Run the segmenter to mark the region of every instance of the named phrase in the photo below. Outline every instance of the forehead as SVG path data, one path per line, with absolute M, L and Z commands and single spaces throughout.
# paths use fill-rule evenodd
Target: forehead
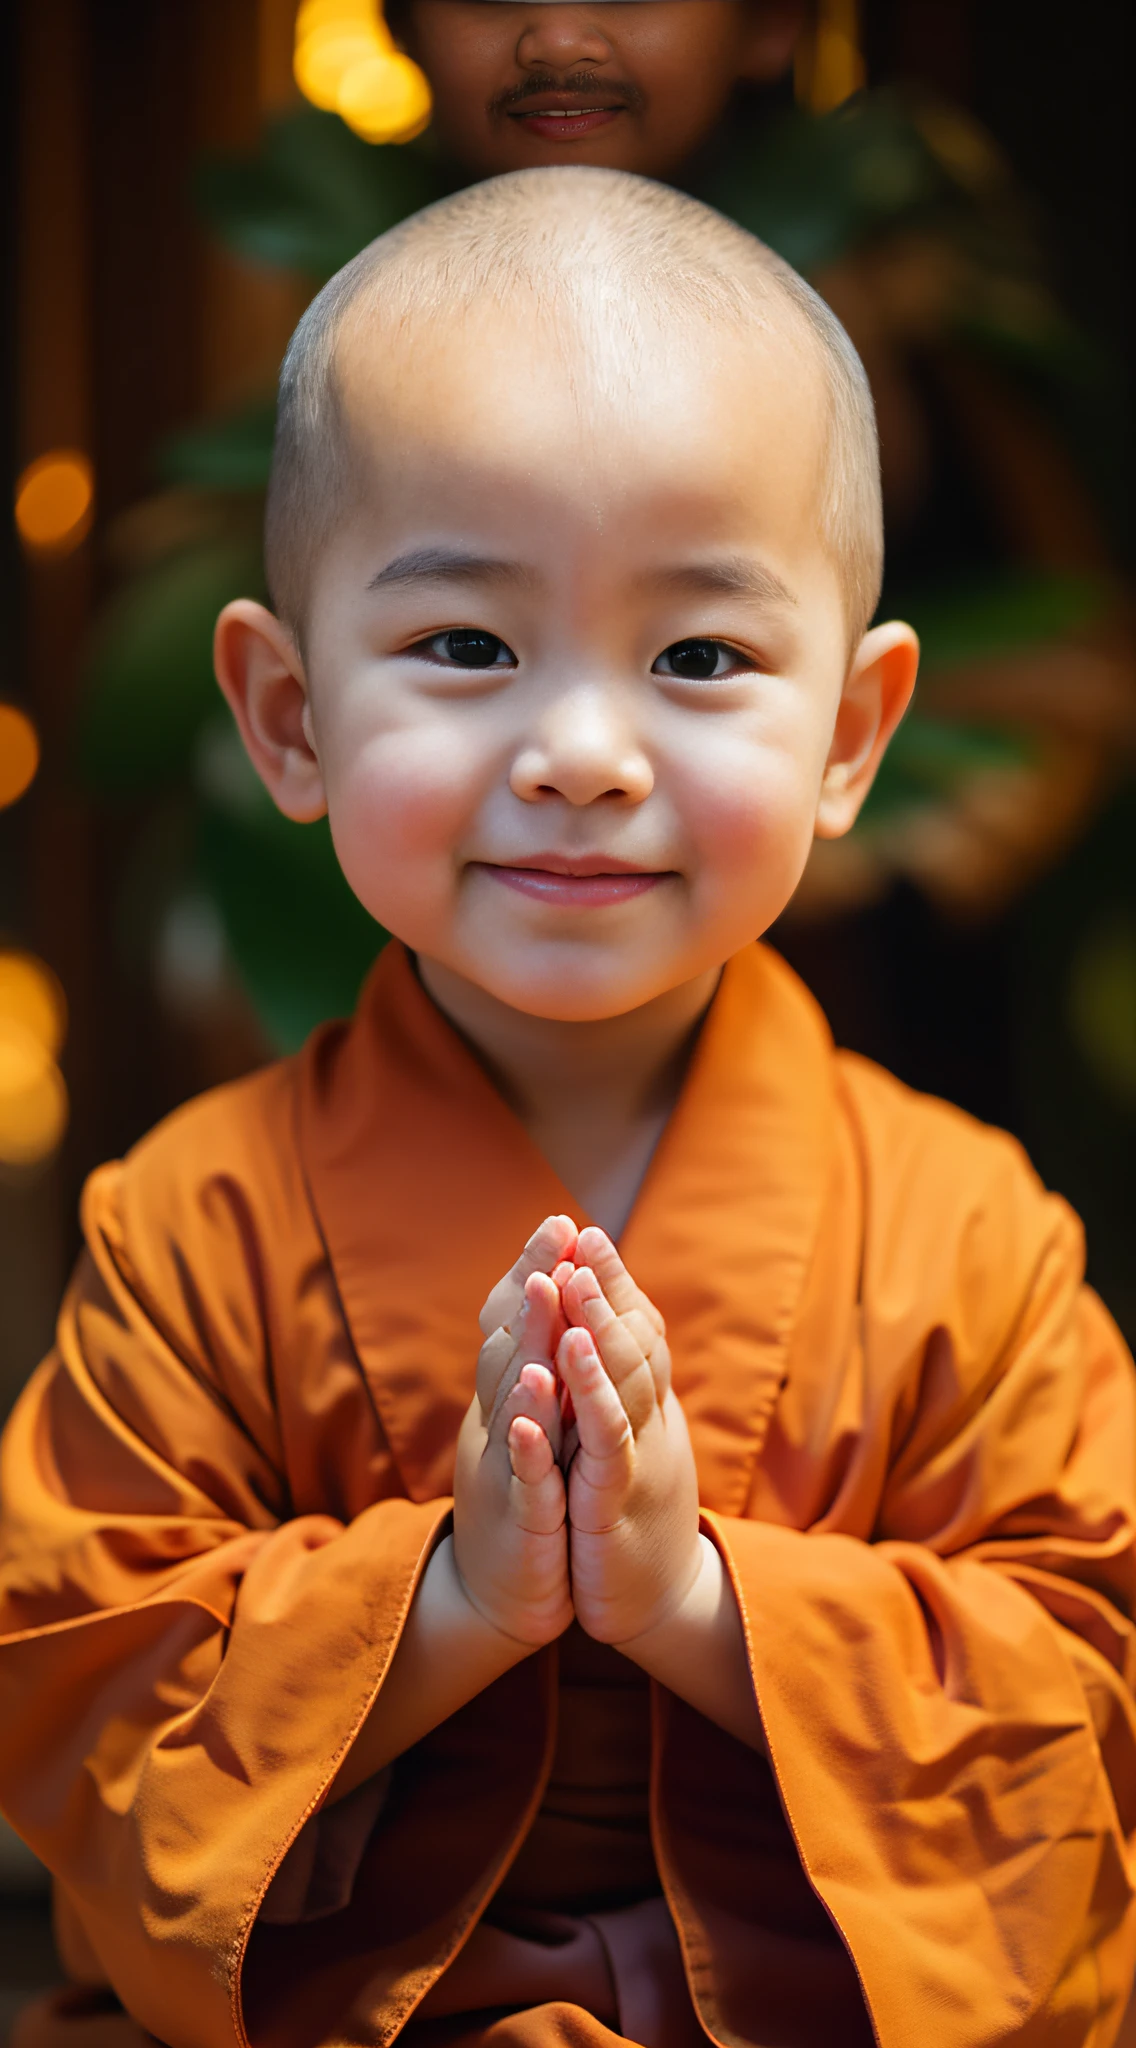
M 489 516 L 553 499 L 562 518 L 576 505 L 602 521 L 633 503 L 664 523 L 740 510 L 767 531 L 812 533 L 827 447 L 829 399 L 817 345 L 797 311 L 771 293 L 768 313 L 751 324 L 711 321 L 697 310 L 655 313 L 609 295 L 571 310 L 523 293 L 390 326 L 374 314 L 346 321 L 337 352 L 337 373 L 346 433 L 364 492 L 466 501 Z

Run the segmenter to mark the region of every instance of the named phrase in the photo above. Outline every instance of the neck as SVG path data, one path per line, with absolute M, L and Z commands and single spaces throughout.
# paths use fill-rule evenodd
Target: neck
M 677 1099 L 697 1032 L 718 984 L 718 967 L 622 1015 L 582 1023 L 542 1018 L 519 1012 L 441 964 L 420 956 L 417 971 L 429 994 L 474 1050 L 503 1096 L 572 1194 L 614 1236 L 621 1230 L 661 1132 Z

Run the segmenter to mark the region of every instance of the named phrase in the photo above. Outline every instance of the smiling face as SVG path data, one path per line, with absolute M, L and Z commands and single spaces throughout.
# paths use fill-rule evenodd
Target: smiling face
M 574 341 L 524 293 L 454 319 L 381 334 L 359 324 L 340 339 L 339 384 L 354 460 L 355 488 L 313 570 L 300 658 L 274 620 L 276 674 L 251 687 L 244 640 L 258 607 L 233 606 L 219 633 L 219 669 L 254 759 L 284 809 L 303 817 L 327 807 L 338 857 L 351 887 L 373 916 L 422 956 L 530 1015 L 580 1020 L 622 1014 L 706 973 L 768 927 L 794 891 L 816 828 L 841 830 L 856 809 L 848 762 L 868 758 L 879 726 L 878 696 L 847 683 L 847 622 L 839 577 L 819 525 L 828 400 L 814 349 L 791 312 L 754 335 L 722 330 L 711 353 L 692 317 Z
M 800 0 L 609 0 L 609 5 L 524 4 L 524 0 L 413 0 L 393 17 L 430 81 L 434 99 L 434 128 L 454 156 L 478 177 L 532 166 L 574 162 L 627 169 L 662 178 L 677 169 L 712 133 L 740 79 L 775 79 L 789 63 L 804 9 Z

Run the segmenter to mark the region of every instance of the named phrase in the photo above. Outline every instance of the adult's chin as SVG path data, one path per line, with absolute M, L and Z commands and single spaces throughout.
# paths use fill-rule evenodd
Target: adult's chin
M 522 128 L 499 130 L 495 124 L 472 132 L 465 128 L 454 130 L 435 117 L 434 129 L 440 144 L 458 171 L 479 180 L 524 169 L 579 165 L 624 171 L 646 177 L 663 178 L 678 169 L 690 151 L 686 139 L 671 147 L 630 127 L 622 128 L 622 115 L 617 123 L 573 142 L 556 142 Z

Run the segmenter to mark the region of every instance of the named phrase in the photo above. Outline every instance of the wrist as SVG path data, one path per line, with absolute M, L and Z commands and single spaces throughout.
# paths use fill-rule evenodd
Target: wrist
M 502 1660 L 502 1670 L 543 1648 L 562 1634 L 572 1617 L 562 1612 L 563 1602 L 557 1601 L 555 1611 L 546 1610 L 546 1603 L 535 1603 L 530 1607 L 511 1607 L 506 1614 L 496 1603 L 485 1598 L 462 1573 L 453 1537 L 446 1539 L 448 1551 L 447 1568 L 452 1577 L 452 1599 L 464 1611 L 467 1628 L 474 1634 L 484 1631 L 487 1641 L 497 1642 Z
M 725 1575 L 720 1555 L 711 1541 L 699 1532 L 691 1567 L 679 1589 L 647 1625 L 633 1636 L 614 1645 L 620 1653 L 651 1673 L 653 1663 L 661 1659 L 669 1666 L 673 1655 L 703 1632 L 720 1607 Z M 727 1584 L 725 1593 L 733 1599 Z
M 622 1652 L 661 1685 L 748 1746 L 764 1754 L 766 1747 L 753 1681 L 744 1621 L 725 1562 L 709 1538 L 700 1535 L 699 1567 L 685 1593 L 668 1617 L 632 1640 L 619 1645 Z

